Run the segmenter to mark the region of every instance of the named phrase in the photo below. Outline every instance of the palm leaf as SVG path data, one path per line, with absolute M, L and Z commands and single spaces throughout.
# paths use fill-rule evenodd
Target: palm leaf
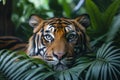
M 49 66 L 43 61 L 39 59 L 35 59 L 27 57 L 26 57 L 25 53 L 24 55 L 17 55 L 17 52 L 13 52 L 4 50 L 0 51 L 0 69 L 7 78 L 13 80 L 19 79 L 22 80 L 31 80 L 29 79 L 36 80 L 38 79 L 43 80 L 50 80 L 48 79 L 55 80 L 90 80 L 108 80 L 106 79 L 113 80 L 111 79 L 119 80 L 120 68 L 120 49 L 116 49 L 112 44 L 112 42 L 105 44 L 103 44 L 103 46 L 99 48 L 95 56 L 94 54 L 93 54 L 82 56 L 76 59 L 75 62 L 72 67 L 66 70 L 62 71 L 53 71 L 51 67 Z
M 79 75 L 90 65 L 87 62 L 87 60 L 85 64 L 78 64 L 80 63 L 84 63 L 84 61 L 81 62 L 82 59 L 85 60 L 86 58 L 81 58 L 81 60 L 79 59 L 77 60 L 78 63 L 77 63 L 71 68 L 67 70 L 61 71 L 54 71 L 44 62 L 39 59 L 40 60 L 36 59 L 33 59 L 28 57 L 27 58 L 25 54 L 23 55 L 16 55 L 18 54 L 17 52 L 13 52 L 5 50 L 1 50 L 3 51 L 0 51 L 0 70 L 5 74 L 8 79 L 14 80 L 19 79 L 24 80 L 24 79 L 28 80 L 33 79 L 37 79 L 44 80 L 50 77 L 51 76 L 56 76 L 52 78 L 52 79 L 56 78 L 54 79 L 65 80 L 72 80 L 74 79 L 79 80 Z M 79 60 L 80 60 L 80 62 L 78 61 Z
M 1 50 L 3 51 L 0 51 L 0 62 L 1 66 L 0 64 L 0 69 L 8 79 L 13 80 L 19 79 L 23 80 L 26 79 L 30 80 L 30 79 L 35 77 L 33 76 L 37 76 L 37 79 L 39 75 L 39 78 L 45 78 L 44 79 L 53 74 L 52 72 L 52 74 L 50 73 L 46 75 L 44 71 L 46 71 L 46 73 L 47 73 L 50 71 L 46 68 L 49 68 L 45 65 L 41 64 L 37 64 L 37 62 L 37 60 L 35 61 L 34 60 L 30 59 L 24 55 L 17 55 L 17 52 L 13 52 L 5 50 Z M 43 61 L 39 60 L 40 63 L 43 63 Z M 36 62 L 35 64 L 34 62 L 35 62 Z M 45 62 L 44 64 L 46 64 Z M 42 74 L 42 77 L 41 76 Z
M 99 48 L 98 52 L 97 50 L 96 58 L 91 64 L 88 70 L 86 75 L 86 79 L 84 80 L 119 80 L 120 78 L 119 79 L 120 69 L 120 49 L 116 49 L 112 44 L 112 42 L 109 43 L 105 44 L 102 44 L 104 45 L 100 48 Z

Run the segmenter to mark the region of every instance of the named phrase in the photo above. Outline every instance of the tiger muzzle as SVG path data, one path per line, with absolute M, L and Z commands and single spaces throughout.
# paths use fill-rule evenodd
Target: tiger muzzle
M 53 56 L 57 58 L 59 60 L 60 60 L 66 57 L 68 55 L 65 53 L 53 53 Z

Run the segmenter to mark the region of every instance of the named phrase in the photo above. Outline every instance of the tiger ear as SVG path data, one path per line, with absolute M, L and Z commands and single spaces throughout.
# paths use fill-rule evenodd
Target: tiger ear
M 78 22 L 86 28 L 90 25 L 90 18 L 88 14 L 83 14 L 78 17 L 74 19 Z
M 29 20 L 29 24 L 31 27 L 36 28 L 43 20 L 43 19 L 36 15 L 32 15 Z

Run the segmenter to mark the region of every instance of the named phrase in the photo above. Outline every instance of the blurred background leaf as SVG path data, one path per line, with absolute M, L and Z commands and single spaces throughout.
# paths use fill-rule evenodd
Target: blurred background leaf
M 90 16 L 91 22 L 91 26 L 88 30 L 88 33 L 92 41 L 92 45 L 99 45 L 100 47 L 100 44 L 105 42 L 109 40 L 110 41 L 109 37 L 106 36 L 111 35 L 113 34 L 111 33 L 112 32 L 115 30 L 111 30 L 112 31 L 111 32 L 109 32 L 113 24 L 114 24 L 114 20 L 115 16 L 119 15 L 117 13 L 120 6 L 120 1 L 118 0 L 116 0 L 111 3 L 111 0 L 110 3 L 112 4 L 106 5 L 108 6 L 103 8 L 105 9 L 101 10 L 100 9 L 98 6 L 99 5 L 94 4 L 96 3 L 91 0 L 87 0 L 86 3 L 86 9 L 88 13 Z M 118 30 L 120 29 L 118 23 L 117 26 L 116 26 Z M 118 17 L 116 18 L 120 19 Z M 120 22 L 119 20 L 117 21 Z
M 0 0 L 0 3 L 1 1 L 4 6 L 6 4 L 6 0 Z
M 53 17 L 62 17 L 73 18 L 79 15 L 84 13 L 88 13 L 90 16 L 91 21 L 91 25 L 87 30 L 88 34 L 90 37 L 92 42 L 96 44 L 93 45 L 96 45 L 102 42 L 108 41 L 108 35 L 110 35 L 113 33 L 109 32 L 113 24 L 114 24 L 113 21 L 115 17 L 115 16 L 119 15 L 120 1 L 118 0 L 107 0 L 106 2 L 103 0 L 87 0 L 85 1 L 83 0 L 83 3 L 81 7 L 77 10 L 74 12 L 73 12 L 75 7 L 76 7 L 81 0 L 17 0 L 13 0 L 13 5 L 12 22 L 13 20 L 15 27 L 16 25 L 15 35 L 21 38 L 25 41 L 27 41 L 28 40 L 32 33 L 32 29 L 28 24 L 28 20 L 31 14 L 36 14 L 40 16 L 41 18 L 45 19 Z M 115 34 L 117 35 L 115 30 Z M 96 41 L 96 39 L 97 40 L 97 44 Z M 111 40 L 113 40 L 112 38 Z M 95 42 L 93 42 L 94 40 Z M 119 20 L 118 21 L 119 23 Z

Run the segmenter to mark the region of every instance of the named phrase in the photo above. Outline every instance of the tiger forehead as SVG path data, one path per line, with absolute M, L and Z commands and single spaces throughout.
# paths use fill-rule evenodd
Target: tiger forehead
M 53 31 L 57 29 L 65 29 L 67 27 L 71 27 L 72 28 L 71 24 L 72 25 L 72 23 L 70 21 L 70 19 L 60 18 L 51 18 L 53 19 L 46 20 L 46 24 L 44 28 L 46 30 L 52 30 Z
M 68 25 L 72 24 L 72 21 L 70 19 L 62 18 L 53 18 L 48 20 L 47 21 L 48 25 L 52 25 L 56 27 L 66 27 Z
M 51 18 L 53 19 L 49 19 L 45 21 L 45 23 L 44 30 L 47 31 L 45 30 L 49 31 L 47 30 L 54 32 L 54 30 L 66 30 L 64 31 L 68 32 L 72 30 L 75 31 L 75 28 L 74 23 L 71 19 L 61 18 Z

